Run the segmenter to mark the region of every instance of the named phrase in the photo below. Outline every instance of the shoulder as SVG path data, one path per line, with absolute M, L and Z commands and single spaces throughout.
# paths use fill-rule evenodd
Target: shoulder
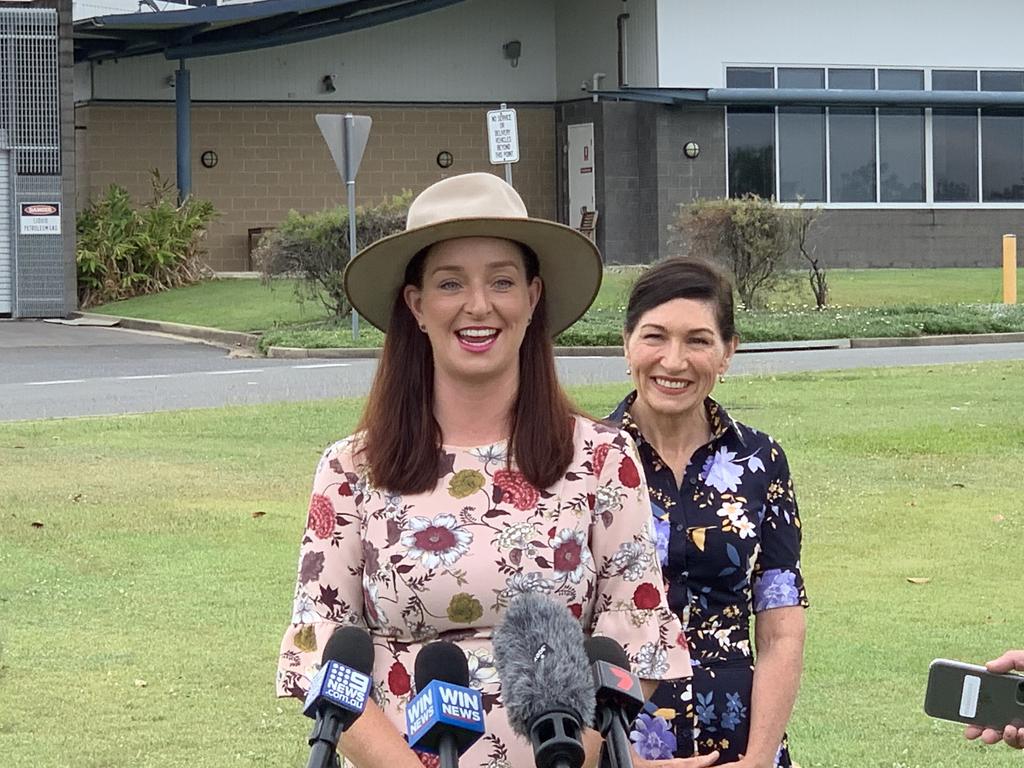
M 343 474 L 347 472 L 358 472 L 364 463 L 362 459 L 365 445 L 365 433 L 359 432 L 348 436 L 328 446 L 322 453 L 317 469 L 318 474 L 325 471 L 331 470 L 338 474 Z
M 606 445 L 619 448 L 627 452 L 635 451 L 634 441 L 630 435 L 618 426 L 607 421 L 598 421 L 582 415 L 575 415 L 574 442 L 577 450 L 588 446 L 592 449 L 600 445 Z
M 785 451 L 779 442 L 768 433 L 738 421 L 733 422 L 734 431 L 739 443 L 739 449 L 748 454 L 757 455 L 766 466 L 787 466 L 787 460 Z

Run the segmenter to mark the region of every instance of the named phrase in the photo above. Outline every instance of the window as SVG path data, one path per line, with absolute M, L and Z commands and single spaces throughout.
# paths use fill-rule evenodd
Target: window
M 825 168 L 825 109 L 818 107 L 779 107 L 778 112 L 779 144 L 779 199 L 785 201 L 803 200 L 822 203 L 826 199 Z M 778 68 L 779 88 L 818 89 L 824 88 L 824 70 L 812 68 Z
M 941 109 L 935 108 L 932 117 L 933 165 L 933 193 L 935 202 L 978 202 L 978 117 L 976 109 Z M 964 90 L 977 91 L 977 73 L 973 71 L 945 70 L 934 70 L 932 74 L 932 91 Z
M 829 112 L 830 170 L 831 196 L 832 202 L 876 202 L 875 147 L 875 110 L 871 108 L 832 107 Z M 874 90 L 874 71 L 866 69 L 829 69 L 829 89 Z
M 923 109 L 903 108 L 880 108 L 878 112 L 880 197 L 882 202 L 924 202 L 926 198 L 925 179 L 925 113 Z M 883 70 L 878 71 L 878 90 L 924 90 L 924 74 L 922 70 Z
M 752 194 L 767 198 L 773 197 L 775 192 L 774 165 L 775 161 L 774 132 L 775 110 L 770 107 L 730 107 L 727 111 L 728 155 L 728 185 L 730 197 L 737 197 Z M 774 70 L 770 68 L 730 68 L 727 72 L 727 86 L 734 88 L 770 88 L 774 86 Z
M 1024 109 L 981 109 L 982 198 L 983 202 L 1024 202 Z M 982 71 L 981 76 L 981 91 L 1024 91 L 1024 72 Z

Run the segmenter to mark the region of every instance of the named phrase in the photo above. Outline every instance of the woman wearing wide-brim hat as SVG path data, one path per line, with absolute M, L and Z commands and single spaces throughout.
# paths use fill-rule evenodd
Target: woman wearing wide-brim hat
M 437 759 L 411 751 L 402 737 L 415 657 L 425 643 L 438 638 L 456 642 L 467 657 L 471 686 L 484 694 L 486 735 L 461 757 L 461 768 L 524 768 L 533 764 L 532 746 L 512 733 L 504 713 L 490 639 L 510 601 L 518 594 L 538 590 L 565 604 L 589 633 L 609 636 L 622 643 L 638 676 L 652 681 L 688 676 L 690 663 L 678 620 L 668 611 L 649 523 L 650 509 L 634 443 L 626 434 L 586 418 L 574 408 L 558 384 L 550 338 L 584 314 L 600 287 L 602 265 L 594 244 L 573 229 L 530 217 L 516 190 L 492 174 L 476 173 L 449 178 L 427 188 L 411 203 L 406 231 L 378 241 L 355 256 L 345 273 L 346 290 L 356 311 L 387 334 L 378 369 L 358 431 L 327 449 L 318 465 L 302 543 L 293 619 L 283 638 L 278 674 L 278 695 L 303 697 L 327 639 L 339 625 L 366 626 L 374 640 L 374 701 L 342 738 L 338 750 L 359 768 L 414 768 Z M 588 733 L 588 765 L 596 764 L 598 736 Z M 681 765 L 711 765 L 714 755 Z

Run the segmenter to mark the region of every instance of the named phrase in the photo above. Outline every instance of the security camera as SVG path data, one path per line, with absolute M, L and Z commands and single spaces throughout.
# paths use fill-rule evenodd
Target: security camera
M 584 80 L 584 81 L 581 82 L 580 89 L 583 92 L 588 92 L 589 90 L 589 86 L 588 82 Z

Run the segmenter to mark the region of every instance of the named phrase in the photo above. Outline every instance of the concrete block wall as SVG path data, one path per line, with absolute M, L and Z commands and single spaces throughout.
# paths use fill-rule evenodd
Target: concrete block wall
M 317 112 L 352 112 L 371 116 L 374 122 L 357 181 L 357 204 L 368 205 L 409 188 L 416 192 L 446 176 L 472 171 L 490 171 L 503 176 L 503 166 L 489 165 L 484 112 L 491 107 L 347 106 L 252 104 L 193 104 L 192 108 L 193 193 L 211 200 L 220 214 L 210 228 L 207 242 L 208 262 L 215 271 L 248 269 L 248 229 L 277 225 L 293 209 L 305 213 L 336 206 L 345 200 L 345 190 L 313 118 Z M 91 102 L 78 108 L 78 145 L 84 156 L 80 159 L 79 204 L 101 195 L 111 183 L 119 183 L 139 198 L 148 197 L 151 188 L 149 169 L 156 168 L 172 183 L 175 179 L 174 107 L 169 105 Z M 555 113 L 552 107 L 517 107 L 521 161 L 513 167 L 513 180 L 532 215 L 556 219 Z M 453 154 L 454 164 L 446 170 L 437 166 L 436 155 L 444 149 Z M 206 150 L 217 152 L 218 164 L 209 170 L 199 160 Z

